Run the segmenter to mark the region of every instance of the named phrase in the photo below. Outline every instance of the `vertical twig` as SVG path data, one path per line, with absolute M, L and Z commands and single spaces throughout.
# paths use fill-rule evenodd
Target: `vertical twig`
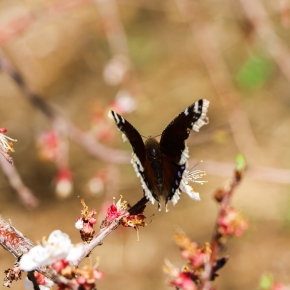
M 268 14 L 260 0 L 240 0 L 241 5 L 243 8 L 246 16 L 252 24 L 257 34 L 266 45 L 266 47 L 273 58 L 289 82 L 290 82 L 290 50 L 286 45 L 276 33 L 274 28 L 269 18 Z
M 239 151 L 243 153 L 246 157 L 250 157 L 251 160 L 256 159 L 261 156 L 261 151 L 257 143 L 248 118 L 247 114 L 240 101 L 239 95 L 232 82 L 230 73 L 228 69 L 215 39 L 215 35 L 212 31 L 210 24 L 203 19 L 197 3 L 196 1 L 180 0 L 175 0 L 180 12 L 182 16 L 189 24 L 193 36 L 196 40 L 200 53 L 208 72 L 210 79 L 221 102 L 226 112 L 234 139 Z

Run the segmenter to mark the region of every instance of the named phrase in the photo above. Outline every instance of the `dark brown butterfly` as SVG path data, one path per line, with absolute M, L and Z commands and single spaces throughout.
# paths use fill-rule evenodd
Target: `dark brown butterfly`
M 110 111 L 115 121 L 117 126 L 123 133 L 123 139 L 128 139 L 133 149 L 131 164 L 132 163 L 138 177 L 140 178 L 145 197 L 154 204 L 155 200 L 158 202 L 158 206 L 160 209 L 160 198 L 164 198 L 166 206 L 170 199 L 175 205 L 180 197 L 181 192 L 186 192 L 192 199 L 199 200 L 199 195 L 187 184 L 190 177 L 190 173 L 187 169 L 188 165 L 189 150 L 185 142 L 189 136 L 191 129 L 197 132 L 203 125 L 208 124 L 208 117 L 206 116 L 209 104 L 209 100 L 200 99 L 188 107 L 182 112 L 166 127 L 161 136 L 160 143 L 150 135 L 144 143 L 140 134 L 130 123 L 117 113 L 113 111 Z

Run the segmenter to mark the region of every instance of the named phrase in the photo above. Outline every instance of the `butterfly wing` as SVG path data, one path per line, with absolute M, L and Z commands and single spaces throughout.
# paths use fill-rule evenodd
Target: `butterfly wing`
M 150 173 L 151 168 L 146 160 L 146 155 L 145 146 L 141 136 L 134 126 L 132 125 L 120 115 L 113 111 L 111 111 L 111 114 L 114 119 L 116 124 L 119 129 L 126 137 L 129 141 L 133 149 L 134 153 L 133 153 L 131 162 L 134 168 L 137 175 L 140 179 L 142 187 L 144 191 L 144 195 L 154 204 L 155 200 L 158 200 L 158 198 L 153 192 L 151 184 L 153 183 Z M 123 138 L 124 140 L 124 135 Z
M 208 119 L 206 115 L 209 104 L 209 100 L 201 99 L 188 107 L 182 112 L 166 127 L 161 136 L 160 142 L 160 146 L 162 153 L 168 157 L 176 163 L 180 165 L 185 164 L 188 157 L 188 149 L 185 143 L 185 141 L 189 136 L 191 129 L 195 130 L 197 133 L 203 125 L 208 124 Z
M 209 105 L 209 101 L 202 99 L 188 107 L 182 112 L 166 127 L 161 136 L 160 144 L 160 148 L 163 155 L 163 161 L 166 178 L 164 182 L 165 199 L 166 203 L 170 200 L 172 200 L 173 204 L 176 204 L 179 198 L 181 191 L 185 192 L 193 199 L 199 199 L 198 194 L 192 191 L 191 187 L 188 186 L 186 182 L 186 177 L 188 173 L 186 169 L 187 167 L 187 160 L 189 156 L 189 150 L 185 143 L 192 129 L 198 132 L 202 126 L 208 123 L 208 119 L 206 115 Z
M 132 147 L 135 154 L 138 158 L 142 166 L 144 167 L 146 158 L 145 147 L 144 143 L 141 136 L 134 126 L 132 125 L 120 115 L 113 111 L 111 111 L 111 115 L 112 115 L 118 128 L 126 137 L 129 141 Z M 124 135 L 123 138 L 124 140 Z

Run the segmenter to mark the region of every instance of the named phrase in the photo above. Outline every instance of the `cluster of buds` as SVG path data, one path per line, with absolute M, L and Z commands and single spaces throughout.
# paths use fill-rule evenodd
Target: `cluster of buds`
M 11 156 L 9 155 L 9 151 L 14 152 L 13 144 L 12 141 L 15 142 L 17 142 L 17 140 L 11 138 L 3 134 L 3 133 L 7 132 L 7 129 L 3 128 L 0 128 L 0 152 L 10 164 L 13 164 L 13 160 Z
M 139 240 L 139 228 L 140 226 L 144 227 L 147 225 L 144 221 L 146 217 L 142 214 L 144 213 L 140 213 L 133 215 L 129 215 L 128 211 L 131 207 L 127 202 L 126 200 L 122 201 L 122 196 L 121 196 L 117 203 L 113 202 L 113 203 L 108 209 L 106 218 L 102 221 L 101 225 L 101 229 L 107 226 L 114 220 L 124 215 L 124 217 L 120 219 L 120 224 L 121 224 L 126 227 L 130 227 L 134 228 L 137 232 L 137 240 Z
M 182 258 L 188 262 L 186 264 L 181 270 L 174 266 L 167 260 L 163 268 L 166 273 L 170 275 L 172 279 L 170 280 L 169 285 L 177 287 L 178 289 L 189 290 L 196 290 L 201 285 L 204 271 L 206 266 L 210 260 L 212 251 L 210 243 L 205 243 L 203 247 L 196 243 L 191 241 L 186 235 L 181 233 L 174 234 L 175 243 L 180 247 L 181 253 Z M 219 274 L 215 273 L 226 264 L 227 258 L 222 258 L 214 261 L 215 266 L 214 267 L 211 276 L 211 281 Z
M 66 148 L 66 144 L 57 131 L 50 130 L 41 134 L 37 142 L 38 149 L 39 155 L 42 160 L 56 163 L 59 170 L 54 180 L 55 184 L 55 192 L 57 196 L 62 199 L 66 198 L 72 194 L 73 190 L 73 180 L 71 171 L 67 167 L 67 165 L 64 165 L 64 157 L 63 159 L 64 153 L 64 148 Z
M 108 109 L 103 104 L 99 102 L 95 102 L 91 109 L 91 119 L 92 125 L 91 132 L 95 137 L 96 139 L 100 141 L 105 142 L 108 144 L 113 141 L 116 134 L 115 130 L 112 130 L 112 123 L 108 122 L 107 113 Z
M 230 199 L 234 189 L 237 186 L 241 180 L 242 175 L 245 168 L 245 162 L 244 157 L 240 155 L 237 159 L 237 165 L 234 176 L 233 178 L 225 183 L 224 186 L 217 190 L 214 195 L 215 200 L 219 203 L 220 209 L 219 216 L 217 222 L 217 226 L 216 237 L 219 243 L 222 244 L 226 242 L 227 238 L 235 236 L 239 237 L 243 235 L 244 231 L 249 227 L 249 224 L 239 212 L 229 204 Z
M 42 133 L 38 139 L 37 143 L 39 151 L 39 155 L 42 160 L 54 162 L 58 157 L 60 152 L 60 139 L 58 135 L 55 131 L 51 130 L 43 133 Z
M 44 238 L 41 244 L 34 247 L 27 253 L 23 255 L 19 263 L 20 269 L 26 271 L 34 271 L 35 280 L 38 285 L 42 286 L 41 289 L 46 290 L 50 289 L 53 285 L 52 281 L 48 279 L 36 271 L 42 267 L 52 267 L 58 286 L 58 289 L 80 289 L 91 290 L 95 289 L 96 280 L 103 278 L 103 273 L 99 272 L 96 267 L 75 268 L 71 263 L 77 261 L 83 253 L 84 247 L 82 244 L 78 245 L 73 245 L 68 235 L 57 230 L 52 232 L 47 240 Z M 26 285 L 26 289 L 33 289 L 33 284 L 27 278 Z
M 92 267 L 88 266 L 85 266 L 81 268 L 73 268 L 66 260 L 62 260 L 57 262 L 52 265 L 53 269 L 57 272 L 60 277 L 62 277 L 61 281 L 58 285 L 58 290 L 69 290 L 73 288 L 77 289 L 92 290 L 96 289 L 96 280 L 99 280 L 103 278 L 104 274 L 98 270 L 96 266 Z
M 248 222 L 243 218 L 241 214 L 232 207 L 227 207 L 226 209 L 222 211 L 220 216 L 219 216 L 217 224 L 218 224 L 218 228 L 217 230 L 220 235 L 225 238 L 228 237 L 235 236 L 239 237 L 243 235 L 244 232 L 249 226 Z
M 34 280 L 37 284 L 41 290 L 50 290 L 51 288 L 54 284 L 51 280 L 47 278 L 43 275 L 40 273 L 36 271 L 33 272 L 34 277 L 33 281 Z M 25 279 L 24 284 L 24 286 L 26 290 L 35 290 L 33 282 L 31 281 L 32 279 L 30 275 Z
M 58 198 L 63 199 L 64 199 L 71 195 L 73 191 L 73 180 L 72 173 L 69 169 L 63 168 L 61 169 L 60 169 L 55 178 L 55 192 Z
M 22 274 L 19 264 L 20 263 L 16 261 L 14 264 L 14 266 L 11 270 L 10 268 L 4 271 L 5 275 L 4 279 L 5 283 L 3 285 L 10 288 L 13 281 L 16 281 L 21 280 Z
M 78 218 L 75 224 L 75 226 L 79 231 L 80 229 L 81 238 L 83 241 L 89 243 L 92 239 L 95 233 L 94 226 L 96 222 L 96 218 L 94 217 L 96 213 L 96 209 L 92 209 L 90 212 L 88 208 L 83 199 L 81 201 L 83 208 L 81 211 L 81 217 Z

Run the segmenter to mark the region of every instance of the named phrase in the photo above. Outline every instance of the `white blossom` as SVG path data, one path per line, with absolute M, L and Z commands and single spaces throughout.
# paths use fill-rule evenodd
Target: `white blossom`
M 68 235 L 63 233 L 59 230 L 54 230 L 50 235 L 47 241 L 42 242 L 43 245 L 38 245 L 33 248 L 27 253 L 23 255 L 20 261 L 20 266 L 21 270 L 27 271 L 31 271 L 39 267 L 43 266 L 47 266 L 52 264 L 58 261 L 63 259 L 69 261 L 75 261 L 81 256 L 83 249 L 83 245 L 75 246 L 73 245 Z

